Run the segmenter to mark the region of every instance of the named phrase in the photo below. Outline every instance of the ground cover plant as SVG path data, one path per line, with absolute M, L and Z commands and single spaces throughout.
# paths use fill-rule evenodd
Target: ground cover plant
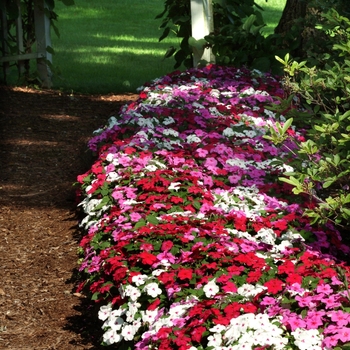
M 125 349 L 346 349 L 350 341 L 350 300 L 348 292 L 349 267 L 344 260 L 350 248 L 342 243 L 340 234 L 330 222 L 320 226 L 310 226 L 310 220 L 302 213 L 315 205 L 313 198 L 293 195 L 290 184 L 277 181 L 278 176 L 290 169 L 290 153 L 286 151 L 298 147 L 288 140 L 278 148 L 265 137 L 271 127 L 288 132 L 299 142 L 304 140 L 304 131 L 290 129 L 290 121 L 272 112 L 267 106 L 284 96 L 280 84 L 274 77 L 256 71 L 211 65 L 204 68 L 169 74 L 142 88 L 138 100 L 123 107 L 118 116 L 111 118 L 106 126 L 96 131 L 88 146 L 98 157 L 88 172 L 78 177 L 80 206 L 84 215 L 81 225 L 85 233 L 80 244 L 82 282 L 77 291 L 84 291 L 100 306 L 99 317 L 104 332 L 102 343 Z M 277 157 L 285 161 L 276 165 Z

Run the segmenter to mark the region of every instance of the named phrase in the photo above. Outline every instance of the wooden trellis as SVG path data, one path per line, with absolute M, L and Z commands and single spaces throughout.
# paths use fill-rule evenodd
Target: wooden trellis
M 35 59 L 37 66 L 37 71 L 43 87 L 49 88 L 52 86 L 50 69 L 47 63 L 52 61 L 52 57 L 51 53 L 47 52 L 47 47 L 51 46 L 50 25 L 50 21 L 45 12 L 45 0 L 34 0 L 34 11 L 35 39 L 36 43 L 35 48 L 35 52 L 26 52 L 23 37 L 22 18 L 20 0 L 16 0 L 18 6 L 19 12 L 15 27 L 16 35 L 16 55 L 10 52 L 8 44 L 8 24 L 7 17 L 6 4 L 4 1 L 1 8 L 4 10 L 0 10 L 1 18 L 1 22 L 2 40 L 1 44 L 2 52 L 2 57 L 0 57 L 0 62 L 2 67 L 5 83 L 6 81 L 10 67 L 10 62 L 17 62 L 20 77 L 24 72 L 24 63 L 26 60 Z

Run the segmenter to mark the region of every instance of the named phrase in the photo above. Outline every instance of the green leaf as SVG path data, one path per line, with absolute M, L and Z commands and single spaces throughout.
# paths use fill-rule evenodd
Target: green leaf
M 174 56 L 172 55 L 176 52 L 176 48 L 173 46 L 171 46 L 166 52 L 163 57 L 163 59 L 170 58 L 168 57 Z
M 256 15 L 252 14 L 253 15 L 250 15 L 244 23 L 242 27 L 243 29 L 244 30 L 249 32 L 254 23 L 256 19 Z
M 140 220 L 135 224 L 134 229 L 138 229 L 144 226 L 146 226 L 146 221 L 143 219 Z
M 56 54 L 55 53 L 54 49 L 50 46 L 47 46 L 46 49 L 47 52 L 52 54 Z
M 199 210 L 201 207 L 201 206 L 200 202 L 195 200 L 192 204 L 195 209 Z
M 350 216 L 350 209 L 344 208 L 342 208 L 341 211 L 347 215 L 349 218 Z
M 146 219 L 146 220 L 152 224 L 156 225 L 159 224 L 159 220 L 157 218 L 154 214 L 151 214 L 147 216 Z
M 280 177 L 279 180 L 287 183 L 297 187 L 301 185 L 300 181 L 292 176 L 289 178 L 284 178 Z
M 284 124 L 282 130 L 283 134 L 287 133 L 286 132 L 292 124 L 293 120 L 293 118 L 291 118 L 287 120 Z
M 92 295 L 91 300 L 97 300 L 99 297 L 100 293 L 98 292 L 96 292 Z
M 158 40 L 159 42 L 166 38 L 169 34 L 170 30 L 170 27 L 166 27 L 163 32 L 161 36 L 160 36 Z
M 332 180 L 325 181 L 323 184 L 323 188 L 327 188 L 332 185 L 335 181 L 337 179 L 330 179 Z

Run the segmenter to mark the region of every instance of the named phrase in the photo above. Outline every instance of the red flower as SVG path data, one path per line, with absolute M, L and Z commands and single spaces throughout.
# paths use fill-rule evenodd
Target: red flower
M 143 252 L 139 254 L 139 256 L 141 259 L 143 264 L 146 265 L 152 265 L 157 261 L 157 257 L 150 253 L 146 252 Z
M 206 331 L 206 327 L 200 326 L 195 328 L 194 328 L 191 333 L 191 336 L 192 340 L 196 341 L 196 342 L 200 343 L 201 340 L 204 332 Z
M 172 328 L 168 327 L 162 327 L 162 329 L 161 327 L 157 333 L 157 338 L 162 339 L 167 339 L 169 335 L 172 331 Z
M 176 204 L 181 203 L 183 203 L 183 198 L 176 196 L 172 196 L 170 199 L 171 202 Z
M 189 281 L 192 277 L 192 271 L 193 270 L 189 269 L 180 268 L 178 274 L 178 278 L 181 280 L 189 279 Z
M 168 240 L 166 241 L 165 241 L 162 243 L 161 250 L 165 252 L 170 251 L 173 246 L 173 242 Z
M 253 270 L 249 272 L 247 278 L 246 282 L 249 283 L 257 282 L 260 278 L 262 275 L 261 271 L 257 270 Z
M 268 288 L 268 292 L 272 294 L 276 294 L 280 291 L 282 291 L 283 287 L 283 283 L 281 280 L 277 279 L 272 279 L 264 283 L 264 286 Z
M 155 301 L 148 306 L 147 310 L 154 311 L 160 304 L 160 300 L 158 299 L 155 300 Z
M 301 284 L 302 282 L 302 276 L 298 274 L 294 273 L 290 274 L 289 274 L 285 281 L 291 285 L 295 283 Z

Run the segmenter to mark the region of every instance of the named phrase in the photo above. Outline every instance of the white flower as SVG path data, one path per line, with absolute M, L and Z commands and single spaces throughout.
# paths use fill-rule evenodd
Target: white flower
M 211 347 L 215 349 L 219 349 L 222 344 L 222 335 L 219 333 L 215 333 L 212 335 L 208 336 L 208 347 Z
M 141 306 L 141 304 L 137 302 L 128 302 L 128 311 L 126 313 L 127 316 L 128 314 L 134 318 L 135 314 L 139 311 L 139 309 Z M 132 322 L 131 320 L 130 322 Z
M 159 288 L 158 284 L 153 282 L 154 283 L 150 283 L 144 287 L 143 291 L 146 291 L 146 293 L 154 298 L 161 294 L 162 292 L 163 291 Z
M 211 298 L 211 297 L 216 295 L 219 291 L 219 287 L 218 286 L 215 282 L 215 278 L 214 280 L 208 282 L 203 288 L 203 290 L 207 298 Z
M 167 136 L 172 135 L 170 136 L 178 137 L 179 135 L 179 134 L 176 130 L 172 129 L 164 129 L 163 131 L 163 135 Z
M 106 178 L 107 181 L 111 182 L 115 182 L 121 179 L 122 178 L 118 173 L 114 172 L 109 172 Z
M 181 182 L 172 182 L 168 188 L 169 190 L 173 190 L 178 191 L 180 188 Z
M 141 295 L 141 293 L 139 289 L 133 286 L 129 285 L 127 285 L 124 289 L 124 294 L 125 296 L 129 296 L 132 301 L 136 301 Z
M 138 286 L 139 286 L 143 285 L 148 278 L 148 276 L 146 275 L 137 275 L 132 277 L 132 282 L 136 284 Z
M 257 240 L 270 245 L 274 245 L 276 240 L 277 236 L 273 230 L 268 228 L 264 228 L 260 229 L 255 237 Z
M 109 305 L 104 305 L 100 307 L 100 309 L 98 313 L 98 318 L 103 321 L 107 319 L 109 317 L 112 310 L 111 304 L 107 304 Z
M 103 334 L 103 342 L 107 344 L 105 345 L 109 345 L 120 342 L 122 339 L 122 337 L 112 329 L 109 330 Z
M 237 293 L 245 297 L 250 298 L 254 297 L 258 294 L 260 293 L 267 288 L 258 284 L 257 285 L 247 284 L 243 284 L 242 286 L 237 289 Z
M 246 135 L 250 138 L 254 138 L 257 134 L 255 131 L 251 130 L 245 130 L 243 131 L 245 135 Z
M 169 315 L 170 315 L 169 319 L 172 321 L 181 317 L 186 313 L 186 310 L 191 306 L 187 305 L 183 305 L 179 304 L 181 305 L 176 305 L 174 306 L 172 305 L 169 311 Z
M 153 324 L 159 311 L 157 307 L 155 310 L 151 310 L 141 311 L 141 315 L 143 322 L 151 324 Z
M 186 142 L 189 143 L 197 143 L 201 142 L 201 139 L 197 136 L 194 134 L 190 135 L 188 135 L 186 139 Z
M 213 327 L 208 330 L 214 333 L 221 333 L 224 329 L 225 331 L 226 327 L 222 325 L 218 324 Z
M 153 276 L 158 276 L 162 273 L 166 271 L 167 270 L 161 269 L 155 269 L 157 270 L 153 270 L 152 273 Z
M 84 210 L 87 214 L 92 215 L 94 213 L 95 209 L 102 201 L 102 199 L 89 199 L 85 204 L 85 206 L 83 203 Z
M 223 132 L 223 136 L 228 137 L 234 136 L 235 133 L 234 132 L 232 129 L 232 128 L 227 127 Z
M 322 338 L 322 337 L 316 329 L 304 330 L 306 329 L 297 328 L 295 331 L 291 332 L 291 333 L 295 339 L 294 344 L 301 350 L 308 350 L 312 347 L 313 350 L 321 350 Z
M 107 321 L 109 322 L 105 322 L 105 326 L 109 327 L 113 330 L 115 331 L 119 331 L 122 327 L 125 322 L 123 318 L 119 317 L 112 317 Z
M 113 160 L 115 155 L 113 153 L 109 153 L 106 157 L 106 161 L 111 163 Z
M 141 118 L 140 117 L 137 121 L 137 124 L 140 126 L 151 128 L 154 128 L 154 126 L 151 119 Z
M 127 341 L 131 341 L 133 340 L 135 335 L 137 331 L 136 327 L 132 325 L 127 325 L 123 327 L 121 334 L 124 338 Z
M 156 171 L 158 169 L 155 165 L 149 164 L 151 165 L 147 165 L 145 168 L 147 171 L 152 172 Z
M 174 123 L 175 123 L 175 121 L 172 117 L 168 116 L 168 117 L 164 119 L 163 123 L 164 125 L 168 125 Z

